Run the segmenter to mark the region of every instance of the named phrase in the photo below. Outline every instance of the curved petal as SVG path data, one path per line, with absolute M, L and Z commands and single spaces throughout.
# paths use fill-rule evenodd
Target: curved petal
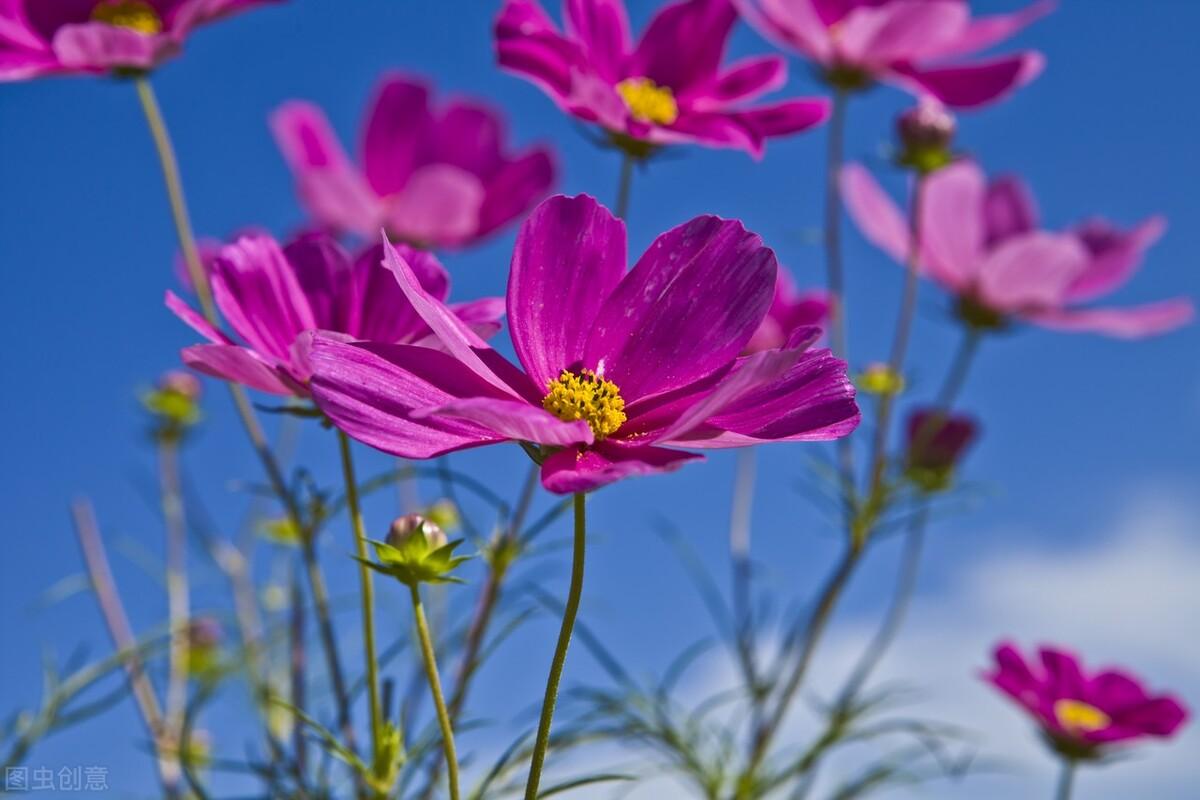
M 777 267 L 774 253 L 738 222 L 704 215 L 660 235 L 607 299 L 598 315 L 586 345 L 584 364 L 618 384 L 627 404 L 644 397 L 685 386 L 728 365 L 742 351 L 765 316 L 773 296 Z
M 1039 309 L 1054 309 L 1062 305 L 1065 290 L 1087 265 L 1086 252 L 1074 237 L 1069 235 L 1035 232 L 1006 240 L 987 255 L 979 267 L 976 289 L 985 305 L 998 311 L 1031 311 Z
M 506 0 L 498 17 L 494 28 L 498 63 L 501 67 L 518 74 L 536 84 L 561 104 L 572 92 L 572 74 L 584 61 L 577 44 L 563 37 L 538 3 L 533 0 Z
M 1114 723 L 1118 726 L 1131 730 L 1137 735 L 1169 736 L 1175 733 L 1188 717 L 1187 711 L 1180 701 L 1169 695 L 1150 699 L 1140 705 L 1122 710 L 1114 716 Z
M 631 45 L 628 20 L 623 0 L 566 0 L 564 4 L 566 32 L 581 43 L 589 61 L 600 75 L 614 84 L 626 76 L 621 74 L 623 63 Z
M 1159 302 L 1126 308 L 1062 309 L 1025 315 L 1028 320 L 1043 327 L 1064 331 L 1097 333 L 1124 339 L 1137 339 L 1169 332 L 1192 322 L 1195 317 L 1195 309 L 1191 300 L 1183 297 Z
M 16 49 L 12 50 L 6 50 L 0 47 L 0 82 L 9 82 L 22 81 L 42 76 L 56 74 L 66 69 L 55 56 L 47 52 L 32 51 Z
M 1028 52 L 988 62 L 929 68 L 921 68 L 907 64 L 892 65 L 892 69 L 906 87 L 929 93 L 948 106 L 960 108 L 976 107 L 996 101 L 1035 79 L 1045 67 L 1045 59 L 1039 52 Z
M 955 289 L 971 282 L 979 268 L 984 246 L 984 201 L 986 190 L 986 180 L 982 170 L 972 162 L 962 161 L 941 169 L 924 181 L 921 200 L 921 241 L 924 260 L 928 261 L 928 269 L 942 282 Z
M 708 84 L 694 88 L 681 95 L 679 99 L 688 102 L 691 107 L 699 110 L 718 109 L 737 102 L 751 100 L 783 86 L 787 77 L 786 61 L 780 56 L 763 56 L 745 59 L 734 64 L 717 76 Z
M 856 162 L 845 165 L 840 174 L 840 185 L 843 202 L 850 216 L 866 239 L 903 265 L 909 256 L 911 238 L 908 225 L 903 214 L 866 168 Z
M 383 263 L 384 252 L 381 245 L 372 245 L 358 255 L 351 268 L 355 299 L 352 305 L 352 312 L 346 330 L 358 339 L 383 343 L 409 343 L 428 333 L 429 329 L 400 289 L 395 275 Z M 401 244 L 397 249 L 414 274 L 420 287 L 435 300 L 444 301 L 449 292 L 449 276 L 434 254 Z
M 469 369 L 450 356 L 434 349 L 402 345 L 349 344 L 318 336 L 310 352 L 313 371 L 311 390 L 314 401 L 337 427 L 355 439 L 383 451 L 408 458 L 429 458 L 455 450 L 501 441 L 505 438 L 478 424 L 455 418 L 438 417 L 414 418 L 413 410 L 444 404 L 464 397 L 497 396 L 493 389 Z
M 996 14 L 972 20 L 958 37 L 949 45 L 939 50 L 938 57 L 945 57 L 965 55 L 984 50 L 1012 36 L 1033 22 L 1055 10 L 1057 3 L 1053 0 L 1041 0 L 1031 4 L 1019 11 L 1007 14 Z
M 507 321 L 517 357 L 535 384 L 542 390 L 565 369 L 577 368 L 584 357 L 584 347 L 600 309 L 620 281 L 625 271 L 626 233 L 624 224 L 593 198 L 583 195 L 573 197 L 555 196 L 541 203 L 520 229 L 513 254 L 507 294 Z
M 216 344 L 233 344 L 232 340 L 213 326 L 181 298 L 172 291 L 168 290 L 165 294 L 164 302 L 167 307 L 186 324 L 209 341 Z
M 730 0 L 680 0 L 664 7 L 651 19 L 629 60 L 626 72 L 629 76 L 647 77 L 679 94 L 686 93 L 689 88 L 707 83 L 716 76 L 730 31 L 738 16 Z
M 385 196 L 399 192 L 408 182 L 411 175 L 430 155 L 435 142 L 432 113 L 429 109 L 429 89 L 423 84 L 400 75 L 391 75 L 381 83 L 371 107 L 365 124 L 362 151 L 363 171 L 370 186 L 378 195 Z
M 765 37 L 783 48 L 796 51 L 821 64 L 829 63 L 833 55 L 833 47 L 828 28 L 811 4 L 810 0 L 734 0 L 740 15 Z
M 296 180 L 302 201 L 309 211 L 319 222 L 337 229 L 369 236 L 374 235 L 382 219 L 379 201 L 356 168 L 351 165 L 322 111 L 311 103 L 293 101 L 280 106 L 270 117 L 273 134 Z
M 839 56 L 844 62 L 869 69 L 876 69 L 895 62 L 917 61 L 931 57 L 960 36 L 968 24 L 970 13 L 967 4 L 955 0 L 893 0 L 885 4 L 873 6 L 859 5 L 839 21 L 834 44 Z
M 389 231 L 406 240 L 423 244 L 442 247 L 461 245 L 473 237 L 479 228 L 480 214 L 484 200 L 484 188 L 479 179 L 467 171 L 449 164 L 430 164 L 413 171 L 402 191 L 387 199 L 386 222 Z
M 100 71 L 122 68 L 151 69 L 167 58 L 178 52 L 179 44 L 167 35 L 145 35 L 131 29 L 97 22 L 65 25 L 58 29 L 52 41 L 52 49 L 59 62 L 66 68 Z
M 984 201 L 985 238 L 986 246 L 990 247 L 1005 239 L 1037 229 L 1039 216 L 1031 191 L 1024 181 L 1015 176 L 1004 176 L 993 179 L 988 185 Z
M 351 332 L 350 326 L 355 298 L 349 256 L 333 237 L 324 232 L 303 235 L 285 246 L 283 252 L 312 311 L 314 327 L 341 332 Z
M 547 490 L 557 494 L 568 494 L 590 491 L 628 477 L 675 471 L 689 461 L 703 459 L 701 455 L 658 447 L 632 446 L 605 441 L 584 450 L 565 448 L 550 455 L 543 464 L 541 474 L 542 484 Z
M 444 417 L 462 419 L 479 424 L 498 435 L 516 441 L 525 441 L 543 445 L 559 447 L 580 444 L 591 444 L 594 440 L 593 432 L 585 421 L 564 422 L 546 411 L 523 401 L 484 397 L 458 399 L 442 405 L 414 410 L 413 419 Z
M 481 104 L 462 101 L 457 101 L 450 104 L 439 116 L 434 124 L 433 143 L 436 160 L 462 169 L 486 181 L 503 165 L 503 154 L 504 130 L 501 118 L 498 113 Z
M 490 177 L 485 186 L 485 195 L 479 213 L 479 226 L 478 235 L 483 236 L 510 222 L 525 213 L 548 193 L 553 186 L 556 178 L 556 170 L 552 153 L 549 149 L 539 148 L 522 156 L 506 162 Z
M 1074 302 L 1087 301 L 1104 295 L 1123 285 L 1138 269 L 1145 251 L 1161 237 L 1166 229 L 1166 220 L 1161 217 L 1152 217 L 1128 232 L 1124 232 L 1101 220 L 1093 220 L 1076 229 L 1075 233 L 1091 256 L 1088 267 L 1068 289 L 1067 299 Z
M 829 101 L 822 99 L 795 99 L 730 113 L 744 126 L 752 131 L 755 141 L 760 143 L 766 138 L 788 135 L 801 132 L 820 124 L 828 118 L 830 111 Z M 761 155 L 761 143 L 752 154 Z
M 289 396 L 296 394 L 292 387 L 281 378 L 279 372 L 250 349 L 230 344 L 202 344 L 186 347 L 181 352 L 182 361 L 188 366 L 208 375 L 247 386 L 256 390 L 276 395 Z
M 1046 685 L 1051 699 L 1077 699 L 1085 696 L 1086 683 L 1078 657 L 1066 651 L 1050 647 L 1044 647 L 1039 650 L 1039 657 L 1046 674 Z

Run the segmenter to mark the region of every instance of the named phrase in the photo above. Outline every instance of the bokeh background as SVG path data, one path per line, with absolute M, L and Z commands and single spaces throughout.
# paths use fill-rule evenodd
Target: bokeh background
M 1072 644 L 1094 662 L 1126 664 L 1200 708 L 1200 537 L 1200 328 L 1138 343 L 1026 330 L 986 342 L 962 403 L 984 420 L 984 437 L 967 464 L 963 508 L 934 526 L 914 614 L 880 678 L 901 678 L 919 691 L 920 713 L 976 729 L 982 754 L 1004 756 L 1005 769 L 917 790 L 919 797 L 1048 797 L 1053 767 L 1024 719 L 976 678 L 995 639 Z M 96 657 L 110 648 L 91 596 L 79 590 L 80 560 L 66 512 L 69 499 L 83 493 L 95 500 L 129 612 L 143 629 L 161 622 L 166 604 L 151 569 L 161 551 L 152 455 L 136 396 L 194 337 L 161 304 L 173 282 L 175 243 L 154 155 L 131 87 L 116 81 L 49 80 L 0 87 L 0 420 L 0 527 L 0 713 L 36 705 L 44 656 L 62 660 L 82 644 Z M 393 68 L 429 76 L 441 90 L 486 97 L 505 111 L 516 142 L 551 141 L 560 154 L 561 190 L 613 201 L 618 165 L 615 154 L 598 150 L 537 89 L 494 68 L 490 32 L 496 3 L 295 0 L 204 29 L 155 79 L 177 146 L 197 230 L 218 238 L 253 224 L 284 234 L 303 222 L 287 172 L 266 127 L 266 114 L 286 98 L 309 98 L 323 106 L 348 143 L 354 143 L 365 104 L 381 71 Z M 1013 46 L 1036 47 L 1049 56 L 1046 74 L 1007 103 L 962 117 L 960 143 L 995 171 L 1019 171 L 1031 181 L 1048 224 L 1059 227 L 1096 212 L 1126 224 L 1162 212 L 1172 227 L 1118 301 L 1132 303 L 1180 294 L 1200 297 L 1200 227 L 1196 211 L 1198 106 L 1189 85 L 1200 72 L 1200 6 L 1188 0 L 1065 0 L 1059 11 L 1022 34 Z M 660 673 L 676 654 L 714 631 L 686 571 L 657 531 L 669 523 L 724 585 L 728 575 L 727 528 L 733 456 L 719 455 L 674 475 L 621 483 L 591 502 L 593 537 L 582 618 L 636 675 Z M 823 274 L 818 234 L 824 131 L 772 143 L 759 164 L 740 153 L 688 149 L 636 176 L 631 213 L 631 247 L 638 253 L 657 233 L 703 212 L 738 218 L 764 237 L 802 284 L 819 284 Z M 801 493 L 813 448 L 780 445 L 761 450 L 753 544 L 761 587 L 789 600 L 806 600 L 837 554 L 837 537 Z M 473 690 L 475 716 L 490 722 L 459 745 L 486 757 L 532 724 L 557 623 L 545 614 L 518 632 L 490 663 Z M 246 508 L 245 484 L 260 475 L 223 390 L 209 382 L 205 424 L 186 449 L 188 481 L 225 531 L 236 529 Z M 106 765 L 115 797 L 152 797 L 156 787 L 133 704 L 125 701 L 103 717 L 45 741 L 31 755 L 30 766 Z M 1148 746 L 1122 766 L 1082 773 L 1077 790 L 1086 798 L 1195 798 L 1200 724 L 1168 746 Z M 852 354 L 857 365 L 886 353 L 902 273 L 846 224 Z M 855 656 L 893 583 L 898 541 L 879 545 L 837 616 L 806 699 L 818 700 Z M 923 286 L 913 360 L 913 398 L 931 396 L 956 341 L 942 297 Z M 893 115 L 910 101 L 898 92 L 879 88 L 851 107 L 848 154 L 888 173 L 883 153 Z M 512 229 L 477 250 L 445 255 L 459 299 L 504 292 Z M 514 447 L 460 455 L 452 461 L 514 497 L 525 470 L 523 453 Z M 245 701 L 235 690 L 206 722 L 221 754 L 242 753 Z M 339 522 L 320 543 L 338 598 L 353 598 L 349 532 Z M 310 425 L 302 431 L 298 459 L 329 487 L 338 483 L 333 439 Z M 733 681 L 719 648 L 684 680 L 683 695 L 699 699 Z M 409 621 L 403 595 L 389 586 L 382 591 L 382 638 L 405 636 Z M 197 607 L 219 603 L 222 581 L 197 548 L 193 553 Z M 561 555 L 526 564 L 525 576 L 558 593 L 567 571 Z M 396 510 L 396 494 L 382 491 L 367 504 L 368 525 L 380 535 Z M 568 684 L 606 680 L 583 647 L 568 663 Z M 354 607 L 339 603 L 345 654 L 359 653 Z M 819 91 L 804 65 L 795 63 L 784 95 Z M 769 47 L 742 25 L 731 47 L 737 56 Z M 361 448 L 360 472 L 387 470 L 392 460 Z M 802 710 L 789 734 L 799 743 L 812 729 Z M 660 782 L 635 797 L 683 797 Z M 658 4 L 632 0 L 635 28 Z M 973 2 L 980 12 L 1013 9 L 1015 1 Z M 260 550 L 263 580 L 282 555 Z M 455 588 L 449 612 L 469 601 L 469 588 Z M 565 519 L 547 535 L 552 542 L 567 536 Z

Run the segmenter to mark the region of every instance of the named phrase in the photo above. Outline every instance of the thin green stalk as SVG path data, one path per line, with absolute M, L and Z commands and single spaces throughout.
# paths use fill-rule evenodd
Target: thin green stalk
M 143 75 L 135 78 L 134 83 L 159 158 L 178 239 L 192 283 L 205 318 L 215 326 L 218 319 L 206 273 L 200 259 L 187 208 L 178 164 L 168 130 L 149 79 Z M 354 747 L 353 729 L 350 725 L 349 702 L 336 645 L 324 581 L 312 542 L 307 541 L 303 552 L 319 628 L 338 707 L 338 714 L 348 746 Z M 289 517 L 299 532 L 306 530 L 299 505 L 287 484 L 246 393 L 239 384 L 227 383 L 238 415 L 275 493 L 286 508 Z
M 756 473 L 755 452 L 753 448 L 744 448 L 738 452 L 730 521 L 730 542 L 733 606 L 736 648 L 744 680 L 752 702 L 752 727 L 757 728 L 761 723 L 763 698 L 759 691 L 753 607 L 751 549 L 751 521 Z
M 373 582 L 370 569 L 366 565 L 368 558 L 366 533 L 358 497 L 357 486 L 349 438 L 340 429 L 337 434 L 339 443 L 343 473 L 346 489 L 347 507 L 353 528 L 359 572 L 362 608 L 362 620 L 366 665 L 366 678 L 370 709 L 370 720 L 375 758 L 371 762 L 378 763 L 383 745 L 383 724 L 378 681 L 375 636 Z
M 183 505 L 179 468 L 179 442 L 177 437 L 163 434 L 158 442 L 161 501 L 166 532 L 165 561 L 169 627 L 171 638 L 168 662 L 168 680 L 164 703 L 164 726 L 168 735 L 179 741 L 186 709 L 189 653 L 189 588 L 187 570 L 187 531 Z
M 581 598 L 584 574 L 586 534 L 585 495 L 576 492 L 573 499 L 574 518 L 573 561 L 569 591 L 556 647 L 547 681 L 525 794 L 525 800 L 537 800 L 542 770 L 549 743 L 550 732 L 562 674 Z
M 615 214 L 619 219 L 626 220 L 628 216 L 629 205 L 631 193 L 633 171 L 635 164 L 635 158 L 627 152 L 623 152 L 615 209 Z
M 424 666 L 433 699 L 442 736 L 443 753 L 447 767 L 450 800 L 459 800 L 459 786 L 458 763 L 454 740 L 453 727 L 444 699 L 433 645 L 417 584 L 410 586 L 417 632 L 421 647 Z
M 1055 796 L 1056 800 L 1070 800 L 1072 792 L 1076 767 L 1076 762 L 1072 759 L 1063 759 L 1063 765 Z

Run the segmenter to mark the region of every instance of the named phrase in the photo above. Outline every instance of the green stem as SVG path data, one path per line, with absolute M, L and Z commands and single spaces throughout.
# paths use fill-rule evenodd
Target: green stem
M 629 205 L 631 193 L 633 171 L 635 164 L 635 158 L 626 151 L 622 155 L 622 160 L 615 209 L 615 215 L 622 220 L 626 220 L 628 216 Z
M 581 598 L 584 574 L 586 533 L 585 494 L 576 492 L 573 499 L 574 521 L 573 559 L 569 591 L 557 643 L 546 686 L 525 794 L 525 800 L 536 800 L 543 766 L 549 743 L 550 731 L 559 689 L 560 682 Z
M 1055 796 L 1057 800 L 1069 800 L 1072 794 L 1076 764 L 1075 760 L 1069 759 L 1064 759 L 1059 781 Z
M 370 721 L 375 758 L 373 762 L 378 761 L 383 743 L 383 724 L 378 681 L 375 636 L 373 582 L 370 569 L 366 565 L 368 558 L 366 533 L 358 497 L 357 486 L 349 438 L 341 430 L 337 432 L 346 491 L 347 507 L 353 528 L 359 572 L 362 608 L 362 620 L 366 667 L 366 677 L 370 711 Z
M 169 654 L 168 680 L 164 703 L 164 723 L 167 735 L 180 741 L 184 715 L 186 710 L 189 652 L 189 588 L 187 570 L 187 528 L 184 514 L 179 467 L 179 443 L 176 437 L 164 433 L 159 440 L 159 464 L 162 506 L 166 533 L 166 583 L 171 644 Z
M 430 687 L 442 736 L 443 751 L 445 759 L 451 800 L 459 800 L 459 788 L 458 765 L 454 740 L 453 728 L 443 695 L 435 654 L 421 599 L 418 584 L 410 585 L 415 620 L 426 674 Z

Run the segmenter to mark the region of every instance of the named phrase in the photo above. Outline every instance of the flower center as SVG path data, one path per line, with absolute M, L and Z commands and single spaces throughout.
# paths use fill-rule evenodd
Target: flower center
M 616 87 L 632 116 L 639 121 L 650 122 L 661 125 L 669 125 L 675 122 L 678 117 L 678 106 L 671 89 L 665 86 L 659 86 L 653 80 L 643 77 L 623 79 Z
M 153 35 L 161 33 L 163 27 L 161 18 L 152 6 L 143 0 L 113 0 L 99 3 L 92 11 L 90 19 L 116 27 L 127 28 L 144 35 Z
M 1078 700 L 1062 699 L 1055 702 L 1054 707 L 1054 714 L 1058 721 L 1065 729 L 1074 732 L 1090 733 L 1107 727 L 1111 721 L 1108 715 L 1096 707 Z
M 588 424 L 597 440 L 603 440 L 618 430 L 628 417 L 624 412 L 625 403 L 616 384 L 599 376 L 592 370 L 584 369 L 578 374 L 563 369 L 558 379 L 549 382 L 547 393 L 542 402 L 543 408 L 561 420 L 568 422 L 583 420 Z

